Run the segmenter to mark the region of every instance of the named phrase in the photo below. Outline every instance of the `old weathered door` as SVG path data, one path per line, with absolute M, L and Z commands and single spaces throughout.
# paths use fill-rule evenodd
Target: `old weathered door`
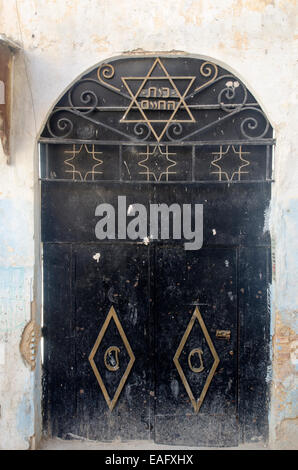
M 189 57 L 148 57 L 120 58 L 98 67 L 81 78 L 55 106 L 41 137 L 41 169 L 44 302 L 44 424 L 49 434 L 64 437 L 75 435 L 100 440 L 152 439 L 159 443 L 196 445 L 227 446 L 250 440 L 265 440 L 267 435 L 267 391 L 266 382 L 269 332 L 268 287 L 270 280 L 270 239 L 264 223 L 270 197 L 272 130 L 265 116 L 243 83 L 217 65 Z M 136 214 L 131 211 L 136 203 L 149 215 L 152 207 L 178 205 L 181 210 L 181 237 L 174 233 L 174 217 L 168 216 L 169 232 L 167 237 L 161 229 L 164 218 L 159 219 L 159 232 L 153 236 L 149 216 L 146 220 L 145 235 L 139 218 L 132 231 L 127 226 Z M 194 232 L 196 223 L 194 208 L 197 204 L 202 207 L 203 245 L 186 249 L 190 231 Z M 96 227 L 102 216 L 99 207 L 109 210 L 109 234 L 100 240 Z M 186 206 L 191 207 L 191 225 L 187 228 L 183 216 Z M 121 211 L 126 215 L 124 224 Z

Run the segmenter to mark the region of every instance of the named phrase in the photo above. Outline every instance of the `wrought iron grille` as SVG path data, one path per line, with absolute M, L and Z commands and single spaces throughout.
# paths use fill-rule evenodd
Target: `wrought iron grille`
M 64 95 L 52 110 L 40 139 L 44 145 L 41 149 L 41 178 L 46 179 L 82 181 L 97 181 L 190 182 L 209 182 L 230 183 L 250 181 L 272 181 L 272 147 L 274 143 L 272 127 L 261 108 L 244 84 L 233 75 L 214 63 L 191 57 L 159 57 L 147 56 L 143 57 L 122 57 L 101 65 L 81 77 Z

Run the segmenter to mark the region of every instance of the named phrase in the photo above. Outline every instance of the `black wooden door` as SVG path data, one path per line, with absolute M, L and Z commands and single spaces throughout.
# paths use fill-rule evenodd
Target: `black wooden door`
M 46 244 L 44 253 L 45 261 L 45 280 L 48 296 L 45 300 L 46 310 L 52 319 L 47 321 L 46 348 L 50 398 L 48 402 L 52 431 L 54 435 L 63 436 L 73 434 L 101 440 L 109 440 L 119 437 L 123 439 L 148 438 L 150 421 L 150 389 L 151 381 L 150 358 L 150 334 L 148 256 L 148 248 L 142 246 L 108 244 L 100 247 L 92 244 Z M 101 257 L 98 263 L 92 257 L 100 250 Z
M 247 389 L 254 378 L 254 365 L 258 364 L 263 375 L 264 336 L 266 332 L 268 268 L 268 247 L 244 248 L 249 239 L 256 244 L 265 238 L 257 211 L 268 196 L 266 190 L 250 200 L 251 219 L 248 224 L 246 217 L 237 215 L 237 206 L 245 201 L 249 188 L 244 193 L 240 185 L 236 188 L 174 185 L 148 185 L 140 191 L 139 185 L 120 184 L 117 189 L 105 184 L 93 185 L 71 183 L 43 182 L 44 293 L 46 408 L 47 423 L 51 432 L 59 436 L 76 435 L 99 440 L 124 439 L 152 439 L 160 443 L 196 445 L 236 445 L 245 431 L 238 423 L 242 412 L 251 433 L 253 411 L 267 391 L 261 386 L 258 394 L 247 401 Z M 127 195 L 128 204 L 135 193 L 144 203 L 174 200 L 205 202 L 204 226 L 206 243 L 200 250 L 185 250 L 184 240 L 142 242 L 125 240 L 92 242 L 95 223 L 86 208 L 95 207 L 98 200 L 115 201 L 116 191 Z M 249 294 L 257 304 L 255 311 L 247 313 L 248 300 L 240 307 L 240 301 Z M 214 241 L 214 224 L 221 239 L 221 245 Z M 263 409 L 257 416 L 255 427 L 265 418 Z M 252 322 L 249 341 L 245 336 L 248 330 L 245 325 Z M 216 215 L 222 209 L 227 216 L 219 219 Z M 235 217 L 235 224 L 226 223 L 232 218 L 231 210 Z M 251 354 L 256 356 L 258 362 L 251 363 Z M 217 199 L 224 200 L 219 209 Z M 253 213 L 256 222 L 252 228 Z M 259 426 L 261 436 L 264 428 Z
M 46 362 L 48 382 L 48 416 L 53 434 L 63 437 L 72 434 L 100 440 L 125 439 L 148 439 L 175 444 L 235 444 L 237 440 L 237 361 L 236 252 L 232 249 L 202 249 L 194 255 L 179 246 L 149 247 L 130 244 L 106 244 L 99 248 L 97 244 L 68 244 L 46 243 L 44 247 L 44 256 L 46 331 Z M 93 258 L 100 250 L 99 263 Z
M 263 111 L 242 82 L 218 65 L 188 56 L 148 57 L 122 57 L 96 67 L 78 80 L 59 101 L 52 111 L 40 139 L 40 152 L 44 303 L 44 426 L 49 434 L 61 437 L 79 436 L 106 441 L 140 439 L 176 445 L 234 446 L 241 442 L 266 441 L 268 430 L 268 380 L 270 320 L 269 284 L 271 279 L 270 238 L 266 224 L 271 192 L 272 129 Z M 141 204 L 149 214 L 152 204 L 202 206 L 203 246 L 188 251 L 184 244 L 190 240 L 183 228 L 181 236 L 153 237 L 148 221 L 146 236 L 132 238 L 122 234 L 117 214 L 118 196 L 125 196 L 127 217 L 132 204 Z M 98 240 L 95 228 L 99 220 L 95 210 L 100 203 L 115 208 L 115 236 Z M 196 225 L 193 211 L 191 229 Z
M 237 418 L 237 359 L 238 355 L 237 294 L 237 258 L 235 249 L 222 249 L 206 248 L 194 253 L 185 250 L 181 247 L 174 246 L 156 249 L 156 283 L 155 294 L 156 328 L 155 332 L 156 344 L 155 373 L 156 385 L 155 434 L 157 442 L 199 445 L 236 445 L 238 441 Z

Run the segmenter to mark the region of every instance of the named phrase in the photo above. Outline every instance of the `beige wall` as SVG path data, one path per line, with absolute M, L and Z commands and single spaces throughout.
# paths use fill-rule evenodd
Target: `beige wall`
M 263 107 L 276 131 L 276 163 L 274 192 L 269 222 L 275 247 L 275 279 L 272 286 L 272 339 L 273 371 L 268 370 L 268 379 L 272 384 L 270 423 L 270 440 L 272 446 L 297 446 L 295 399 L 295 373 L 297 369 L 297 337 L 295 333 L 295 319 L 298 303 L 297 275 L 298 257 L 297 241 L 298 213 L 297 97 L 295 93 L 295 83 L 297 75 L 297 2 L 292 0 L 65 0 L 0 0 L 0 31 L 21 43 L 23 50 L 16 58 L 15 71 L 12 149 L 12 163 L 8 166 L 0 149 L 0 298 L 0 432 L 0 447 L 26 449 L 34 432 L 38 437 L 40 426 L 39 404 L 40 400 L 39 371 L 31 372 L 22 361 L 19 351 L 19 343 L 23 327 L 30 317 L 30 303 L 35 295 L 39 301 L 40 284 L 39 265 L 39 223 L 36 140 L 51 107 L 66 87 L 80 74 L 100 61 L 130 51 L 181 51 L 210 57 L 221 62 L 245 82 Z

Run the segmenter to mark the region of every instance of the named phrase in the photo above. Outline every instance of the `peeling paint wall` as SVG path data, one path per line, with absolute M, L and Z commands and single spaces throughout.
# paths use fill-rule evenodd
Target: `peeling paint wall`
M 46 0 L 0 0 L 0 31 L 21 43 L 23 47 L 15 62 L 14 104 L 12 130 L 12 161 L 9 167 L 0 149 L 0 391 L 0 447 L 28 449 L 31 435 L 40 433 L 40 368 L 32 373 L 23 362 L 18 349 L 23 327 L 30 320 L 30 304 L 34 296 L 40 305 L 39 219 L 38 166 L 36 148 L 36 139 L 51 107 L 67 86 L 80 74 L 100 61 L 132 50 L 157 51 L 178 50 L 213 58 L 231 68 L 250 88 L 263 107 L 276 131 L 277 145 L 272 207 L 268 220 L 275 247 L 275 275 L 271 295 L 272 319 L 272 354 L 273 366 L 268 378 L 272 383 L 270 422 L 270 446 L 289 448 L 297 445 L 297 437 L 295 381 L 297 370 L 297 328 L 295 323 L 298 306 L 297 272 L 298 268 L 297 231 L 298 227 L 297 182 L 298 171 L 297 146 L 297 99 L 294 86 L 297 75 L 297 2 L 292 0 L 163 0 Z

